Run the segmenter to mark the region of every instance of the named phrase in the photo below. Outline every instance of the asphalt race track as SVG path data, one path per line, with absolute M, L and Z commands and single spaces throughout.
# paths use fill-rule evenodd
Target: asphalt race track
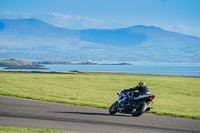
M 35 128 L 49 128 L 58 130 L 75 131 L 81 132 L 104 133 L 166 133 L 182 133 L 187 132 L 189 133 L 196 132 L 200 133 L 200 120 L 196 120 L 180 118 L 169 117 L 153 115 L 145 114 L 139 117 L 133 117 L 130 115 L 125 114 L 121 114 L 109 115 L 108 110 L 102 109 L 90 108 L 75 106 L 60 104 L 44 102 L 14 98 L 0 96 L 0 125 L 3 126 L 26 127 Z

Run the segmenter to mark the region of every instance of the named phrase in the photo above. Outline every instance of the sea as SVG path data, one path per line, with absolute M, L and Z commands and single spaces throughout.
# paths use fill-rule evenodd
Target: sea
M 137 64 L 129 65 L 44 65 L 44 67 L 48 69 L 42 71 L 73 71 L 92 72 L 104 72 L 123 73 L 127 73 L 146 74 L 150 74 L 169 75 L 190 76 L 193 76 L 200 77 L 200 64 L 194 64 L 176 63 L 178 64 L 170 63 L 154 63 L 156 64 L 148 63 L 135 63 Z M 2 68 L 0 68 L 0 69 L 4 69 Z
M 93 72 L 102 72 L 127 73 L 148 74 L 152 74 L 171 75 L 190 76 L 200 76 L 200 64 L 181 64 L 183 63 L 177 64 L 170 64 L 162 63 L 158 64 L 146 63 L 136 63 L 138 64 L 128 65 L 44 65 L 46 69 L 47 68 L 51 71 L 74 71 Z

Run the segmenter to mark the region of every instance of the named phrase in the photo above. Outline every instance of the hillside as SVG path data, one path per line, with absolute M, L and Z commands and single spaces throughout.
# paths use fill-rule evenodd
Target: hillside
M 0 60 L 0 67 L 5 67 L 5 69 L 46 69 L 41 65 L 40 65 L 37 63 L 30 61 L 19 60 L 11 59 L 7 60 L 9 59 L 5 60 Z
M 0 19 L 0 59 L 6 59 L 11 58 L 35 60 L 74 61 L 82 61 L 90 59 L 96 61 L 108 60 L 117 61 L 123 61 L 138 62 L 142 61 L 157 62 L 179 62 L 200 63 L 200 38 L 167 31 L 158 27 L 141 25 L 118 29 L 95 29 L 77 30 L 73 30 L 57 27 L 36 19 Z

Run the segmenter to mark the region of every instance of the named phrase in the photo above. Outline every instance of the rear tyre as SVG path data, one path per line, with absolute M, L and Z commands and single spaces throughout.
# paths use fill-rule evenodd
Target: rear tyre
M 118 106 L 118 101 L 114 102 L 116 103 L 113 103 L 109 110 L 110 115 L 111 114 L 115 114 L 117 112 Z
M 146 102 L 141 102 L 138 104 L 140 104 L 138 109 L 134 110 L 131 111 L 131 115 L 135 117 L 137 117 L 141 115 L 146 111 L 147 107 L 147 106 Z

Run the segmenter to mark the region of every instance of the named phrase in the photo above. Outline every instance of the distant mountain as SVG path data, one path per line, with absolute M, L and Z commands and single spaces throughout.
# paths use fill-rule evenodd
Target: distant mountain
M 158 27 L 141 25 L 118 29 L 95 29 L 77 30 L 73 30 L 57 27 L 36 19 L 0 19 L 0 59 L 8 59 L 12 58 L 21 59 L 37 60 L 72 61 L 84 61 L 90 59 L 94 61 L 110 60 L 115 61 L 123 61 L 138 62 L 142 61 L 157 62 L 181 62 L 200 63 L 200 38 L 181 34 L 164 30 Z

